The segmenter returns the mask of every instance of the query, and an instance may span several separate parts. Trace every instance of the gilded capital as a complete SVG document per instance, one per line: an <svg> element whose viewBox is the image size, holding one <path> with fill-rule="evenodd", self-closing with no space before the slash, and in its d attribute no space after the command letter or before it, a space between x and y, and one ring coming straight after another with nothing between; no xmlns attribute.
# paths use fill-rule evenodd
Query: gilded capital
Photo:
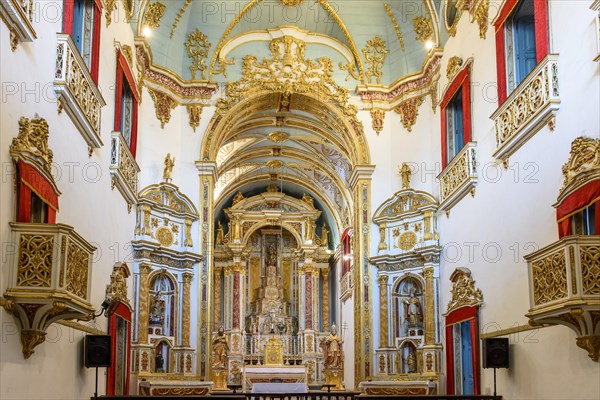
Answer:
<svg viewBox="0 0 600 400"><path fill-rule="evenodd" d="M188 285L190 284L192 280L194 275L191 273L184 273L183 275L182 273L183 283Z"/></svg>
<svg viewBox="0 0 600 400"><path fill-rule="evenodd" d="M140 273L143 275L148 275L152 270L151 266L147 264L140 264L139 270L140 268Z"/></svg>
<svg viewBox="0 0 600 400"><path fill-rule="evenodd" d="M386 275L379 275L377 279L378 279L378 282L379 286L383 286L388 284L388 276Z"/></svg>

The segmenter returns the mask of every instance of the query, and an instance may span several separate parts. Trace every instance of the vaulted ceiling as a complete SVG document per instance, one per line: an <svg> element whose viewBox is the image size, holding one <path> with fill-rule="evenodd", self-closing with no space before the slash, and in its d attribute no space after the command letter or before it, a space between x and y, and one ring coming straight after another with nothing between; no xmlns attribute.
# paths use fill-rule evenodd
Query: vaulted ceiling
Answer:
<svg viewBox="0 0 600 400"><path fill-rule="evenodd" d="M433 46L440 46L446 41L448 34L444 26L446 2L441 0L388 0L348 0L338 1L316 0L223 0L218 2L203 0L142 0L137 3L139 18L131 20L138 37L144 36L144 28L151 27L151 33L146 39L151 50L153 65L166 69L184 80L192 80L191 62L186 45L190 34L198 30L205 36L206 54L205 58L206 70L203 78L198 71L194 79L221 82L238 79L241 73L242 58L247 55L254 55L259 59L269 55L268 41L280 34L282 28L292 26L304 31L308 57L330 57L336 66L334 74L338 83L352 89L364 82L368 64L363 50L368 47L368 42L377 36L384 41L387 52L383 62L381 84L388 85L408 75L421 71L428 52L423 37L419 38L415 26L415 18L422 17L428 21L430 30L429 38ZM346 66L350 63L355 70L353 76L339 66ZM451 9L456 1L450 0Z"/></svg>

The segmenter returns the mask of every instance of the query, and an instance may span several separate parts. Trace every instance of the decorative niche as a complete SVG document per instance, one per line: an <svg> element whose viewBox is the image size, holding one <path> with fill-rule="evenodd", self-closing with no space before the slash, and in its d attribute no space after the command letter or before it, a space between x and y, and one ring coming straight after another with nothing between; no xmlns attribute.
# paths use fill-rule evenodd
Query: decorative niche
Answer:
<svg viewBox="0 0 600 400"><path fill-rule="evenodd" d="M381 204L373 216L373 222L379 226L378 254L370 259L378 270L379 301L380 307L379 347L375 350L377 363L376 373L377 381L386 381L385 385L381 382L363 382L361 387L371 394L391 393L399 395L414 394L434 394L437 390L437 383L441 373L441 341L436 309L439 296L439 263L440 249L436 215L439 206L437 201L431 194L410 188L409 176L403 175L403 189ZM390 379L404 381L400 383L390 384ZM435 383L428 387L430 380Z"/></svg>

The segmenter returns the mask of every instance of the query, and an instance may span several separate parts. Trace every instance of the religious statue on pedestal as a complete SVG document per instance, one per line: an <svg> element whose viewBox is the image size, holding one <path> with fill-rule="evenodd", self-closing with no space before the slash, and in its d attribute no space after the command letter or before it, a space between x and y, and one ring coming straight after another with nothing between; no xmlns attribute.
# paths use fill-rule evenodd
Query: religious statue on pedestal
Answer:
<svg viewBox="0 0 600 400"><path fill-rule="evenodd" d="M337 332L337 328L334 323L331 327L331 331L329 336L321 341L321 347L323 351L324 359L324 368L325 384L330 386L335 390L344 390L344 387L342 383L343 373L343 360L342 341Z"/></svg>
<svg viewBox="0 0 600 400"><path fill-rule="evenodd" d="M222 326L220 326L217 334L213 340L212 344L213 358L213 362L212 364L213 368L226 368L227 356L229 352L229 348L227 338L224 334L224 330Z"/></svg>
<svg viewBox="0 0 600 400"><path fill-rule="evenodd" d="M175 157L171 158L171 157L170 153L168 153L165 158L164 163L163 178L165 182L170 182L172 179L172 172L174 165L175 161Z"/></svg>
<svg viewBox="0 0 600 400"><path fill-rule="evenodd" d="M212 342L212 370L213 390L227 390L227 359L229 352L229 347L227 339L225 335L223 326L220 326L216 335Z"/></svg>
<svg viewBox="0 0 600 400"><path fill-rule="evenodd" d="M414 288L411 288L410 293L410 297L408 300L404 300L404 302L407 306L407 318L409 325L422 325L423 318L422 315L422 309L421 304L418 298L416 297Z"/></svg>

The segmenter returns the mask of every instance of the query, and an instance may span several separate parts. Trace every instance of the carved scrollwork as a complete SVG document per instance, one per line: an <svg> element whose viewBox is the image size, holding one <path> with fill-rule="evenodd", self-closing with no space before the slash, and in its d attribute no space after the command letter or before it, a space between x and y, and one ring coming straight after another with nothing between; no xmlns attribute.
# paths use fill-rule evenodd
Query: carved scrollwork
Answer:
<svg viewBox="0 0 600 400"><path fill-rule="evenodd" d="M446 315L447 314L458 308L466 306L478 306L483 302L482 294L480 289L475 289L474 281L469 270L466 268L459 267L454 271L450 277L452 284L451 295L452 297L448 304Z"/></svg>
<svg viewBox="0 0 600 400"><path fill-rule="evenodd" d="M571 143L570 159L562 166L562 171L564 179L563 189L575 182L582 176L588 175L591 173L596 173L600 174L600 139L594 139L586 137L578 137Z"/></svg>

